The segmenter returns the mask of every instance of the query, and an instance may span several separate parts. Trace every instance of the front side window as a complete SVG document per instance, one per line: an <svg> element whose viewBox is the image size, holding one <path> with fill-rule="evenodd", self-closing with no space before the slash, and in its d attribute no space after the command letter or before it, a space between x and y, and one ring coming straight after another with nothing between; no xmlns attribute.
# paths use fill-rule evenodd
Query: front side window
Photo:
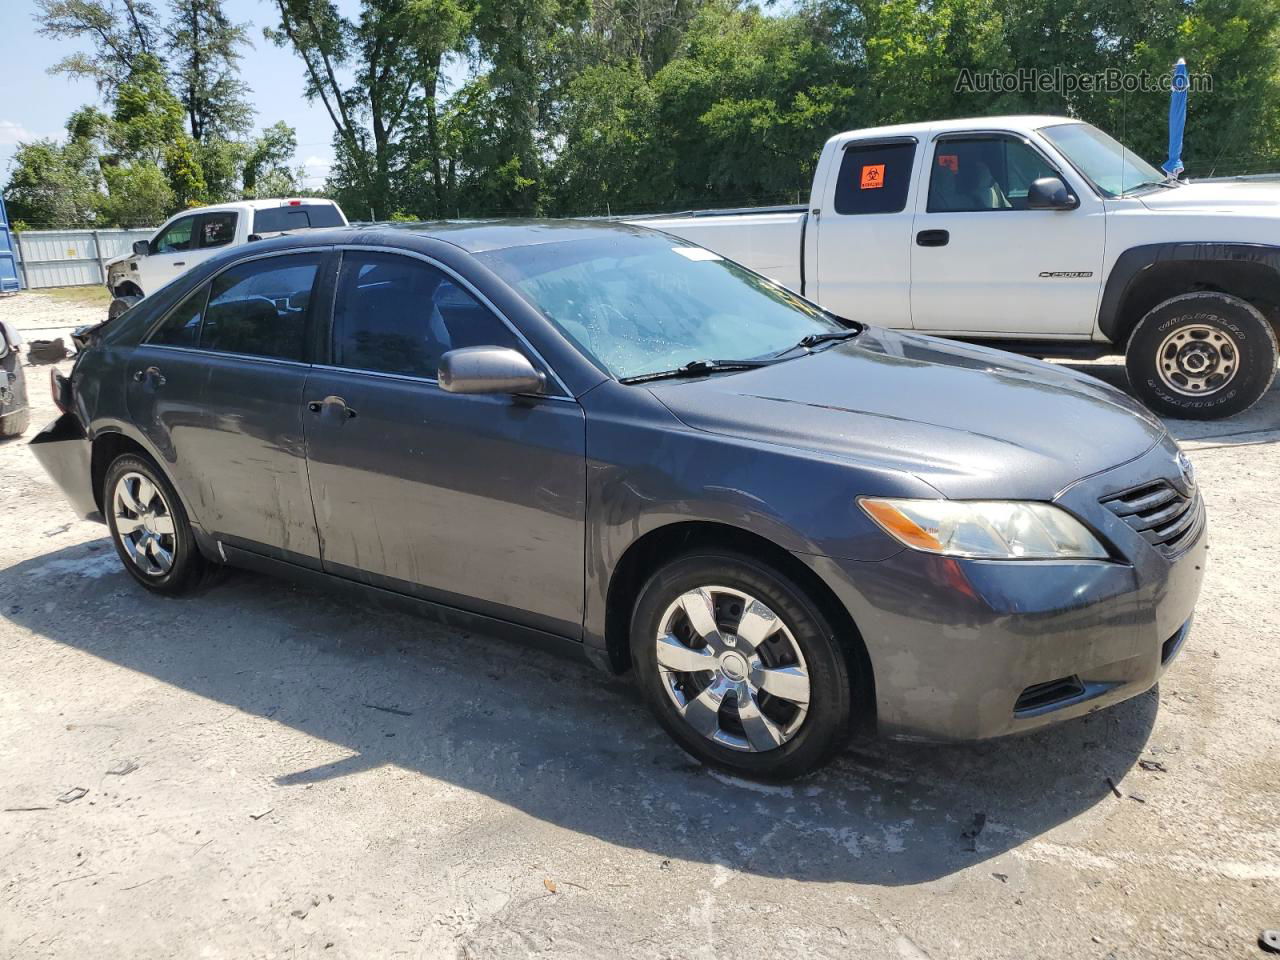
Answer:
<svg viewBox="0 0 1280 960"><path fill-rule="evenodd" d="M199 230L201 248L208 248L219 247L230 243L234 239L237 219L237 214L233 212L219 212L202 215Z"/></svg>
<svg viewBox="0 0 1280 960"><path fill-rule="evenodd" d="M436 379L440 358L446 351L469 346L497 346L519 348L519 343L508 327L479 301L438 268L414 258L378 252L344 251L334 308L332 339L333 361L336 366Z"/></svg>
<svg viewBox="0 0 1280 960"><path fill-rule="evenodd" d="M193 348L197 346L201 324L209 291L209 284L204 284L199 287L174 308L149 338L149 343Z"/></svg>
<svg viewBox="0 0 1280 960"><path fill-rule="evenodd" d="M181 218L168 225L152 243L154 253L160 254L187 251L193 248L193 235L196 217L190 216Z"/></svg>
<svg viewBox="0 0 1280 960"><path fill-rule="evenodd" d="M967 212L1028 209L1026 200L1030 184L1038 178L1061 176L1036 150L1020 140L1007 137L974 137L939 140L935 147L928 196L928 212Z"/></svg>
<svg viewBox="0 0 1280 960"><path fill-rule="evenodd" d="M199 344L202 349L279 359L300 361L304 359L306 322L313 288L322 254L297 254L250 261L228 269L213 279Z"/></svg>
<svg viewBox="0 0 1280 960"><path fill-rule="evenodd" d="M798 295L705 249L658 233L617 231L596 238L532 244L479 253L476 257L511 285L586 355L619 380L670 370L698 360L765 359L792 349L802 337L850 329Z"/></svg>
<svg viewBox="0 0 1280 960"><path fill-rule="evenodd" d="M905 207L916 148L915 142L903 142L860 145L854 142L845 148L835 191L834 204L836 213L843 215L887 213L901 212Z"/></svg>

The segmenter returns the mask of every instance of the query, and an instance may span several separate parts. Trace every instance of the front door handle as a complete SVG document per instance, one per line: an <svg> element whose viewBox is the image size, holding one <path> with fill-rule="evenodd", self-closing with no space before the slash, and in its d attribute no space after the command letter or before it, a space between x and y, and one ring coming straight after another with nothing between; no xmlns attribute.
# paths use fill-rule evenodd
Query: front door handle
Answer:
<svg viewBox="0 0 1280 960"><path fill-rule="evenodd" d="M322 400L310 401L306 405L312 413L320 414L331 411L345 419L351 419L356 417L356 411L347 405L344 399L335 395L329 395Z"/></svg>
<svg viewBox="0 0 1280 960"><path fill-rule="evenodd" d="M177 261L173 263L173 266L177 267L181 267L185 266L185 261Z"/></svg>
<svg viewBox="0 0 1280 960"><path fill-rule="evenodd" d="M167 382L158 367L153 365L141 370L134 371L133 380L140 383L148 380L156 387L162 386Z"/></svg>
<svg viewBox="0 0 1280 960"><path fill-rule="evenodd" d="M917 233L916 240L917 245L924 247L938 247L947 245L949 241L949 231L941 229L931 229L929 230L923 230Z"/></svg>

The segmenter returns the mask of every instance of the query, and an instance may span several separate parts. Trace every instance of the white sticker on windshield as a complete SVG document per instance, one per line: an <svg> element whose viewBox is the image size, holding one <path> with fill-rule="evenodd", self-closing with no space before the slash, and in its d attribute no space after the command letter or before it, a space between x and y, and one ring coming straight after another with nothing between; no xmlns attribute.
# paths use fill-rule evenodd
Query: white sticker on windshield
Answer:
<svg viewBox="0 0 1280 960"><path fill-rule="evenodd" d="M672 248L673 251L689 260L697 262L708 261L720 261L724 258L709 250L699 247L684 246Z"/></svg>

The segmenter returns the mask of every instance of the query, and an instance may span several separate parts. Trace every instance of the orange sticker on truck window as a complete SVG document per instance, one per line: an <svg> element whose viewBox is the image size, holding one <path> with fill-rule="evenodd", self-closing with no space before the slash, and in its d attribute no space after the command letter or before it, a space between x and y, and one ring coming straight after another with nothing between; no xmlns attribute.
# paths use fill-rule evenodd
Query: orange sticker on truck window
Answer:
<svg viewBox="0 0 1280 960"><path fill-rule="evenodd" d="M952 154L938 154L937 159L938 165L947 168L954 173L958 173L958 155Z"/></svg>
<svg viewBox="0 0 1280 960"><path fill-rule="evenodd" d="M883 188L885 164L872 164L861 167L860 188L864 190L869 189Z"/></svg>

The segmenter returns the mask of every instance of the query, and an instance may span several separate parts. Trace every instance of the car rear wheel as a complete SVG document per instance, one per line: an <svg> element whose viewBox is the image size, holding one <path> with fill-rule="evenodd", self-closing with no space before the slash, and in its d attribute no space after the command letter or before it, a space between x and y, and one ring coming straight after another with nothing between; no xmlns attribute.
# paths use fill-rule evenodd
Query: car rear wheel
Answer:
<svg viewBox="0 0 1280 960"><path fill-rule="evenodd" d="M19 436L24 432L29 424L30 416L24 372L18 350L10 348L0 359L0 438Z"/></svg>
<svg viewBox="0 0 1280 960"><path fill-rule="evenodd" d="M147 589L166 595L177 595L195 588L206 571L207 563L198 550L185 510L171 484L148 459L127 453L116 459L108 469L104 483L103 505L116 550L130 575Z"/></svg>
<svg viewBox="0 0 1280 960"><path fill-rule="evenodd" d="M1218 419L1246 411L1266 393L1275 377L1277 359L1276 333L1268 321L1252 304L1222 293L1207 291L1176 296L1156 306L1137 325L1126 349L1126 366L1131 386L1147 406L1161 415L1190 419Z"/></svg>
<svg viewBox="0 0 1280 960"><path fill-rule="evenodd" d="M658 570L641 590L631 623L631 650L639 686L660 723L687 752L708 763L747 776L786 780L821 766L849 737L852 702L849 666L829 621L810 597L784 574L758 561L732 552L687 554Z"/></svg>

